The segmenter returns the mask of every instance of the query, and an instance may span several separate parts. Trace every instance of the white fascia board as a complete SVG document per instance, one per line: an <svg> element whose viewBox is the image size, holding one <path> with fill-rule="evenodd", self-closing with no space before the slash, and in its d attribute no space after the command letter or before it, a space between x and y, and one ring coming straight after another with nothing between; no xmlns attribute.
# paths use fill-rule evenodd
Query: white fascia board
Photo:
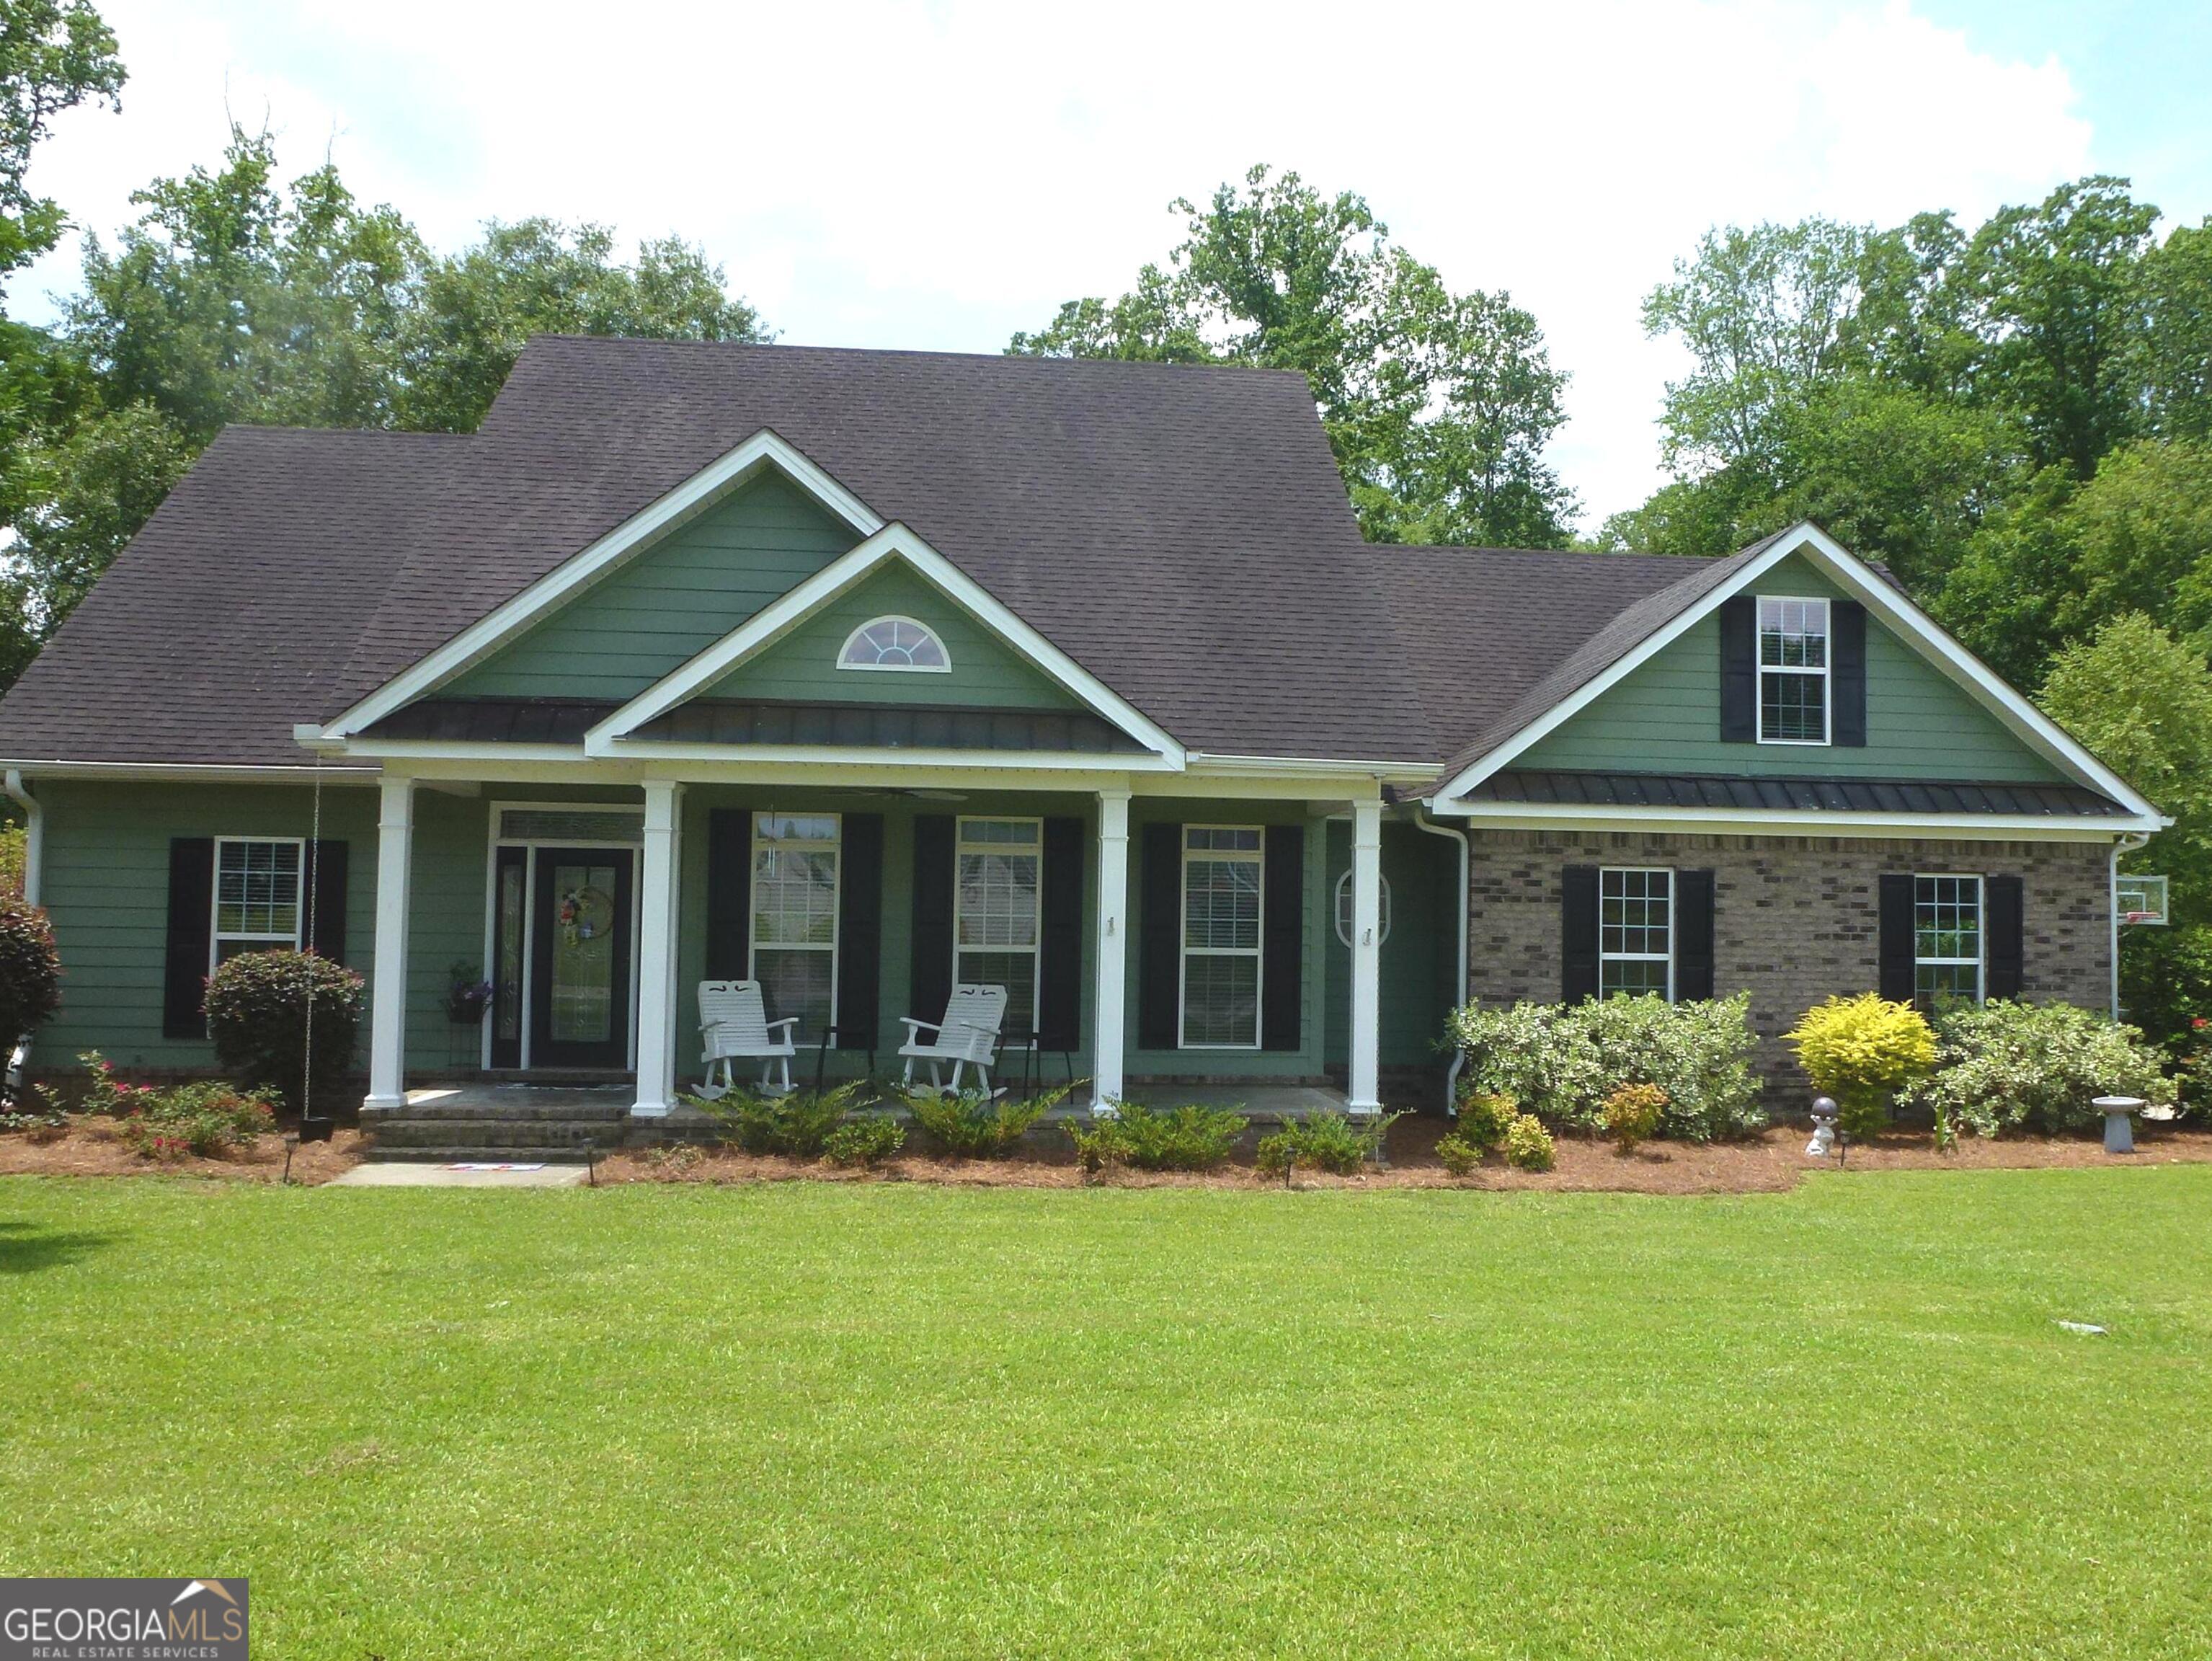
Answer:
<svg viewBox="0 0 2212 1661"><path fill-rule="evenodd" d="M1750 589L1775 566L1794 554L1805 553L1870 611L1881 617L2038 753L2115 800L2142 821L2160 821L2156 809L1941 628L1905 594L1810 522L1796 525L1734 576L1654 633L1610 666L1451 778L1432 797L1437 812L1464 812L1453 801L1559 727L1688 631L1729 598Z"/></svg>
<svg viewBox="0 0 2212 1661"><path fill-rule="evenodd" d="M2117 836L2159 828L2171 820L2116 816L2069 818L2039 815L1852 813L1818 810L1661 809L1439 800L1430 806L1432 813L1463 820L1469 829L1580 830L1611 832L1649 831L1692 834L1780 835L1797 837L1869 837L1993 841L2032 840L2109 841Z"/></svg>
<svg viewBox="0 0 2212 1661"><path fill-rule="evenodd" d="M1338 776L1425 782L1435 776L1436 764L1433 761L1395 761L1350 758L1316 758L1190 751L1187 762L1191 771L1231 776Z"/></svg>
<svg viewBox="0 0 2212 1661"><path fill-rule="evenodd" d="M349 784L375 782L380 770L373 766L345 766L332 764L210 764L58 760L0 759L0 770L16 770L27 779L52 778L102 779L147 782L310 782L319 781Z"/></svg>
<svg viewBox="0 0 2212 1661"><path fill-rule="evenodd" d="M659 741L613 739L590 752L591 758L635 763L650 770L656 764L761 763L868 770L872 785L877 774L908 772L916 768L1095 773L1103 769L1133 771L1164 771L1174 768L1170 759L1160 756L1051 751L921 750L902 748L848 749L830 746L746 745L684 745Z"/></svg>
<svg viewBox="0 0 2212 1661"><path fill-rule="evenodd" d="M355 733L426 693L507 643L537 621L620 564L629 554L769 467L781 473L862 538L872 536L886 523L878 514L773 430L764 429L644 508L327 724L324 733L331 738Z"/></svg>
<svg viewBox="0 0 2212 1661"><path fill-rule="evenodd" d="M894 521L791 590L731 633L632 699L586 734L586 750L595 756L619 753L613 746L643 725L696 695L749 658L768 648L824 605L892 560L902 562L980 621L1009 647L1131 738L1176 768L1184 764L1184 751L1168 733L1042 635L909 528Z"/></svg>

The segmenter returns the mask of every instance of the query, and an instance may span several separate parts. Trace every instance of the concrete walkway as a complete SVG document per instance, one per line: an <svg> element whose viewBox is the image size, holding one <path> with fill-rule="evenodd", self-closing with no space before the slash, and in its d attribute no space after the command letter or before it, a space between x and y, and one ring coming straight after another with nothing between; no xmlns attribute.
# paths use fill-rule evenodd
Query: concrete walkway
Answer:
<svg viewBox="0 0 2212 1661"><path fill-rule="evenodd" d="M388 1161L364 1163L350 1169L332 1180L330 1186L411 1186L487 1188L549 1188L582 1185L587 1180L588 1168L583 1164L539 1164L533 1168L505 1171L460 1169L448 1163Z"/></svg>

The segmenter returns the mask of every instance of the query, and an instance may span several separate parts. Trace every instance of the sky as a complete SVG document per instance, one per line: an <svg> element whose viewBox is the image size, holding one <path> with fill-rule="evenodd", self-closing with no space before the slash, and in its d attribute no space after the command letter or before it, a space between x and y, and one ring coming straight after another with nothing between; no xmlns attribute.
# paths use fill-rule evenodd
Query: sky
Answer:
<svg viewBox="0 0 2212 1661"><path fill-rule="evenodd" d="M1594 525L1662 483L1656 419L1680 350L1641 333L1639 301L1714 224L1819 216L1891 224L1926 208L1951 208L1969 222L2089 171L2125 174L2176 223L2212 214L2212 6L2106 0L1925 0L1505 4L1120 3L1110 8L975 3L787 5L634 0L623 6L410 0L100 0L131 74L120 113L71 111L35 161L30 183L96 233L128 222L133 188L219 158L230 119L270 126L295 170L332 156L359 197L398 206L441 249L465 244L483 220L538 213L699 242L787 342L994 352L1073 295L1117 293L1180 236L1166 205L1266 162L1364 196L1395 237L1459 289L1504 289L1535 316L1571 385L1552 459ZM14 281L10 306L30 316L75 284L76 252L67 246Z"/></svg>

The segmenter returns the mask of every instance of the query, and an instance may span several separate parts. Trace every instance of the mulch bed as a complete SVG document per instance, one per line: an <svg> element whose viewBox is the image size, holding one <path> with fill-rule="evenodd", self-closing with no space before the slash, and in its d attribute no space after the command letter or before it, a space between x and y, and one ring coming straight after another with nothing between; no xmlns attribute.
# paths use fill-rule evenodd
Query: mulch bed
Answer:
<svg viewBox="0 0 2212 1661"><path fill-rule="evenodd" d="M220 1158L150 1159L139 1155L120 1139L113 1119L94 1116L73 1116L66 1131L58 1136L19 1132L0 1135L0 1175L27 1174L76 1176L186 1175L256 1182L277 1182L284 1177L286 1151L281 1134L264 1135ZM289 1176L295 1183L311 1185L327 1182L362 1160L368 1144L358 1129L337 1129L330 1141L300 1145L293 1157Z"/></svg>
<svg viewBox="0 0 2212 1661"><path fill-rule="evenodd" d="M1435 1159L1434 1145L1449 1127L1440 1119L1420 1117L1398 1121L1389 1137L1389 1168L1344 1178L1300 1171L1291 1185L1302 1189L1458 1188L1676 1194L1778 1192L1792 1189L1811 1171L1835 1168L1835 1160L1806 1158L1807 1129L1777 1127L1738 1141L1705 1145L1654 1141L1624 1157L1600 1141L1561 1136L1553 1171L1528 1174L1495 1161L1467 1179L1455 1178ZM1085 1186L1254 1188L1269 1185L1245 1162L1206 1173L1153 1173L1121 1170L1088 1178L1068 1153L1024 1150L1021 1158L1002 1161L954 1161L915 1153L889 1161L872 1171L842 1169L828 1163L702 1148L672 1159L665 1150L626 1149L602 1159L596 1173L600 1183L671 1182L737 1183L793 1180L910 1181L951 1185L1073 1188ZM1907 1131L1850 1147L1846 1166L1852 1170L2032 1168L2126 1164L2104 1153L2099 1134L2062 1138L2022 1137L1967 1141L1949 1154L1937 1151L1929 1133ZM2146 1125L2138 1131L2136 1162L2212 1162L2212 1129Z"/></svg>
<svg viewBox="0 0 2212 1661"><path fill-rule="evenodd" d="M1834 1160L1806 1158L1804 1128L1774 1128L1738 1141L1706 1145L1651 1142L1625 1157L1595 1139L1559 1137L1556 1169L1543 1174L1514 1171L1497 1159L1468 1178L1454 1178L1437 1163L1433 1147L1448 1126L1437 1118L1401 1119L1389 1132L1388 1168L1345 1178L1300 1171L1291 1185L1302 1189L1449 1188L1691 1194L1787 1191L1813 1171L1834 1168ZM601 1157L595 1174L601 1183L741 1183L799 1180L921 1182L946 1185L1072 1189L1097 1184L1136 1188L1253 1188L1279 1185L1260 1178L1245 1156L1211 1173L1115 1171L1087 1177L1067 1152L1047 1142L1009 1160L952 1160L915 1152L867 1171L719 1148L696 1148L672 1158L665 1149L626 1149ZM154 1160L139 1156L119 1139L111 1119L77 1117L60 1137L0 1135L0 1173L80 1176L188 1175L229 1180L274 1183L284 1175L285 1150L280 1135L265 1135L225 1158ZM1852 1170L2038 1168L2126 1164L2104 1153L2099 1135L1969 1140L1951 1153L1938 1152L1926 1132L1899 1131L1850 1148L1847 1165ZM327 1182L362 1160L371 1144L357 1129L338 1129L331 1142L301 1145L293 1157L291 1179L308 1186ZM2136 1162L2212 1162L2212 1129L2148 1124L2138 1129Z"/></svg>

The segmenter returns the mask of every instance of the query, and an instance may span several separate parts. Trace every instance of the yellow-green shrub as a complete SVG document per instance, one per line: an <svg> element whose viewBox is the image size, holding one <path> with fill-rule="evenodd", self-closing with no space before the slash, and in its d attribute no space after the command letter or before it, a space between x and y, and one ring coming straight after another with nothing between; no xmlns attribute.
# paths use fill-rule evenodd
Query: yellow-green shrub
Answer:
<svg viewBox="0 0 2212 1661"><path fill-rule="evenodd" d="M1504 1140L1504 1150L1508 1164L1523 1171L1541 1172L1553 1170L1555 1161L1555 1145L1552 1135L1534 1115L1520 1114L1510 1123Z"/></svg>
<svg viewBox="0 0 2212 1661"><path fill-rule="evenodd" d="M1664 1088L1650 1084L1629 1084L1620 1086L1609 1094L1602 1106L1601 1127L1607 1139L1625 1155L1656 1133L1670 1098Z"/></svg>
<svg viewBox="0 0 2212 1661"><path fill-rule="evenodd" d="M1913 1005L1867 993L1847 998L1834 995L1808 1011L1786 1037L1817 1089L1838 1101L1842 1128L1855 1137L1873 1135L1887 1121L1889 1102L1898 1091L1929 1074L1936 1062L1936 1037L1929 1022Z"/></svg>

